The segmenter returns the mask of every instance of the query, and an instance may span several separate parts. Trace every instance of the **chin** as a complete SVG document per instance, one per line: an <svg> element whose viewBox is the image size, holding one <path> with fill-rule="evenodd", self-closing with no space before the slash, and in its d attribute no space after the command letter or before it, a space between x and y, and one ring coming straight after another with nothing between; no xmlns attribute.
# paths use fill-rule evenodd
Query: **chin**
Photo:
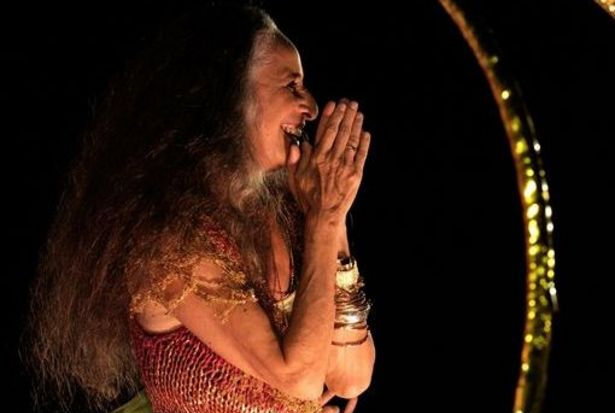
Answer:
<svg viewBox="0 0 615 413"><path fill-rule="evenodd" d="M268 174L279 173L282 171L286 172L287 168L286 167L285 161L284 163L281 163L275 164L266 169L266 171Z"/></svg>

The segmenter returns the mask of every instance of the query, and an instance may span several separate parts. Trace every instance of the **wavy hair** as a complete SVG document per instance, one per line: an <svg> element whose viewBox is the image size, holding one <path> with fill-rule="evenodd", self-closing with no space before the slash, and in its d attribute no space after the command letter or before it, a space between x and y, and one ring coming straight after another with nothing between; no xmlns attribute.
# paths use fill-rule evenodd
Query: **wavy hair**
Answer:
<svg viewBox="0 0 615 413"><path fill-rule="evenodd" d="M127 284L143 285L180 268L185 271L207 245L200 223L205 216L212 217L237 241L246 268L256 285L263 282L271 240L262 238L275 218L287 232L288 243L296 243L299 216L286 187L285 171L259 172L248 153L243 112L250 95L246 76L265 40L282 36L266 13L252 6L208 6L184 15L168 24L147 48L127 62L126 69L112 79L106 93L84 133L81 149L73 162L41 255L33 288L30 314L23 355L35 376L35 404L40 405L53 398L66 411L77 396L82 395L92 409L104 409L124 395L140 387L139 375L129 341L128 309L132 298Z"/></svg>

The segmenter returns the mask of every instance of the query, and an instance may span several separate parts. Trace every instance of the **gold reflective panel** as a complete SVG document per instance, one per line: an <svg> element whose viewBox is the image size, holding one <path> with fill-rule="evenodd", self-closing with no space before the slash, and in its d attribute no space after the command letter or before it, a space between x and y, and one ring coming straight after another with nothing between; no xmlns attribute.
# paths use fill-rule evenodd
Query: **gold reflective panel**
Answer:
<svg viewBox="0 0 615 413"><path fill-rule="evenodd" d="M554 228L552 220L553 211L549 203L549 188L540 156L541 146L537 138L532 121L513 78L505 71L500 54L485 35L486 29L470 22L465 12L453 0L439 0L460 31L476 58L487 80L504 125L516 170L517 184L522 206L525 232L526 260L526 313L524 337L513 411L518 412L540 412L545 390L552 329L552 318L557 309L557 298L555 284L555 254L552 236ZM615 0L598 0L606 10L615 5Z"/></svg>
<svg viewBox="0 0 615 413"><path fill-rule="evenodd" d="M611 14L611 17L615 18L615 0L595 0L610 16Z"/></svg>

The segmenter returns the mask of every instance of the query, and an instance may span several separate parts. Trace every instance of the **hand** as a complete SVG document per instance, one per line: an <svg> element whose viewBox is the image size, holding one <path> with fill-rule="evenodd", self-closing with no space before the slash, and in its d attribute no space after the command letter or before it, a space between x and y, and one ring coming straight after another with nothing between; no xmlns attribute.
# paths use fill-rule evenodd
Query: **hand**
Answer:
<svg viewBox="0 0 615 413"><path fill-rule="evenodd" d="M340 411L339 407L334 405L324 405L328 402L335 396L335 393L329 390L326 390L321 397L321 405L324 406L322 413L339 413ZM344 409L343 413L352 413L356 407L358 400L358 396L348 400Z"/></svg>
<svg viewBox="0 0 615 413"><path fill-rule="evenodd" d="M306 215L312 215L334 223L344 223L346 215L355 199L363 174L363 170L370 143L370 133L362 130L363 114L358 111L358 103L342 99L337 105L333 102L328 102L323 111L316 133L314 147L306 141L302 142L299 160L291 163L291 159L297 159L295 146L291 147L287 161L290 188L300 207Z"/></svg>

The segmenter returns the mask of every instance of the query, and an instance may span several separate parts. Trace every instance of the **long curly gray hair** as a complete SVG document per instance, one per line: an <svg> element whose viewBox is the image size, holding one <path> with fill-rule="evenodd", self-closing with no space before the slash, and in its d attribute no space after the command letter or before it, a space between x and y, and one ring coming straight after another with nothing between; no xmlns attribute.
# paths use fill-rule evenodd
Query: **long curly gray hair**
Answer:
<svg viewBox="0 0 615 413"><path fill-rule="evenodd" d="M247 72L263 42L283 38L268 15L257 7L213 7L192 11L170 22L150 46L128 62L127 69L114 78L85 133L79 156L74 161L41 257L32 294L32 306L22 353L36 378L35 397L39 404L52 397L66 411L80 394L93 409L106 409L119 397L140 387L137 368L130 345L127 313L131 297L126 283L149 283L173 268L183 266L204 249L201 221L204 216L213 217L238 243L247 272L253 280L263 280L271 241L263 238L275 219L286 232L289 243L297 243L300 216L288 191L284 169L267 174L259 171L251 160L245 137L244 109L249 96ZM295 247L296 261L300 259L300 250Z"/></svg>

